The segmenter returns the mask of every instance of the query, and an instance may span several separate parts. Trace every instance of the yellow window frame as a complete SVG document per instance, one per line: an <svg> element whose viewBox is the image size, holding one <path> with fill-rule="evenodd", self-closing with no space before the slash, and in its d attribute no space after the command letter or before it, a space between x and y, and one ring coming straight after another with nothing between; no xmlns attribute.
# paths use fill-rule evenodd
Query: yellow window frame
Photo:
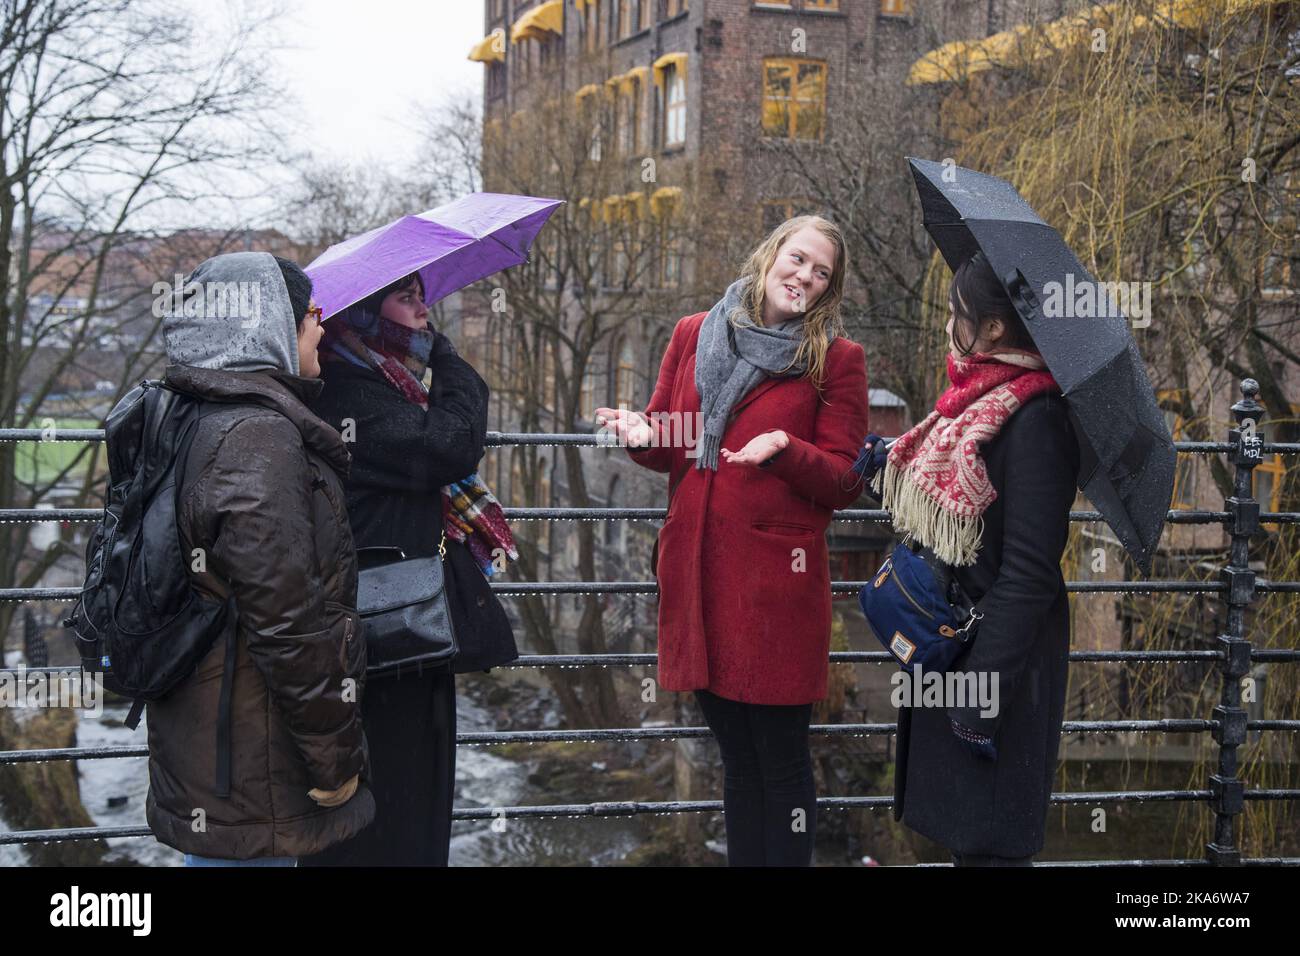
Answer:
<svg viewBox="0 0 1300 956"><path fill-rule="evenodd" d="M762 106L761 127L763 135L820 142L824 139L826 115L826 87L827 65L823 60L801 57L768 57L762 61ZM808 126L815 131L816 135L806 135ZM813 117L813 123L806 122L804 117Z"/></svg>

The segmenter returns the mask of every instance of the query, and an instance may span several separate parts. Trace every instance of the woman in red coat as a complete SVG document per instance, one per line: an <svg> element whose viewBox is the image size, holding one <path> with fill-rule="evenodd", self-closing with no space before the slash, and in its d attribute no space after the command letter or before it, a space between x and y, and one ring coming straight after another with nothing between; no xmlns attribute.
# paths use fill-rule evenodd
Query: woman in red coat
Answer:
<svg viewBox="0 0 1300 956"><path fill-rule="evenodd" d="M633 461L670 476L669 511L658 540L659 684L670 691L693 691L722 752L728 858L730 865L810 865L815 838L816 798L808 741L812 703L826 696L831 616L829 564L825 533L834 509L846 507L859 496L853 464L869 426L864 349L844 336L840 312L845 270L843 233L821 217L803 216L784 222L755 249L737 280L713 309L678 321L646 412L599 408L596 419L628 444Z"/></svg>

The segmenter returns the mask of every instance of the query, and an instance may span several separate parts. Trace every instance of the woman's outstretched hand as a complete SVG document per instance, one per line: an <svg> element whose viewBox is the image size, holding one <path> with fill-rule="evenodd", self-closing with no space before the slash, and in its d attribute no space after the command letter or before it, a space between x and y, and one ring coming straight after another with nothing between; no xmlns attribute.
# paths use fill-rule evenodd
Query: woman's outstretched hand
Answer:
<svg viewBox="0 0 1300 956"><path fill-rule="evenodd" d="M725 448L720 449L720 456L730 464L743 464L760 465L789 445L789 437L784 431L776 430L757 435L738 452L733 452Z"/></svg>
<svg viewBox="0 0 1300 956"><path fill-rule="evenodd" d="M630 447L644 447L650 445L653 437L652 429L648 421L638 412L627 409L614 409L606 407L598 407L595 411L597 425L612 430L620 442Z"/></svg>

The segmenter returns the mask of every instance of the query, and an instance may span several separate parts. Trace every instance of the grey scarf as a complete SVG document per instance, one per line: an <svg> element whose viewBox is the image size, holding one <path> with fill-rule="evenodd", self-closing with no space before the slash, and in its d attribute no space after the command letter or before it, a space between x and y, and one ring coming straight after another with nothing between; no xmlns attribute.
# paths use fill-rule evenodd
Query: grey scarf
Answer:
<svg viewBox="0 0 1300 956"><path fill-rule="evenodd" d="M717 470L721 440L734 405L767 376L779 373L793 361L799 345L802 318L792 319L771 329L759 323L733 327L726 316L740 306L747 279L743 278L731 283L720 301L714 305L701 325L696 352L695 381L705 422L695 467ZM807 368L796 366L787 374L792 377L805 373Z"/></svg>

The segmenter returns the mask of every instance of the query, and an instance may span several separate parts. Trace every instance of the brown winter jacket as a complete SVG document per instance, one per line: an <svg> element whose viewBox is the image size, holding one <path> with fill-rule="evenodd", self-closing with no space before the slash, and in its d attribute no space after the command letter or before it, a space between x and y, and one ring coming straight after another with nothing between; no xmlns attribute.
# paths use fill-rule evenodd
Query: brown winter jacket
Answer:
<svg viewBox="0 0 1300 956"><path fill-rule="evenodd" d="M318 394L322 382L276 371L229 371L171 365L163 378L167 385L222 405L206 409L187 460L177 522L197 587L218 596L232 591L237 605L237 638L231 712L231 796L216 796L216 735L226 639L219 639L192 676L172 694L147 706L150 773L147 820L158 840L190 854L234 859L314 854L358 832L375 817L360 711L366 656L356 609L356 561L339 475L348 471L349 455L338 433L308 411L305 403ZM310 789L335 790L359 773L361 779L355 795L340 807L322 808L307 795Z"/></svg>

